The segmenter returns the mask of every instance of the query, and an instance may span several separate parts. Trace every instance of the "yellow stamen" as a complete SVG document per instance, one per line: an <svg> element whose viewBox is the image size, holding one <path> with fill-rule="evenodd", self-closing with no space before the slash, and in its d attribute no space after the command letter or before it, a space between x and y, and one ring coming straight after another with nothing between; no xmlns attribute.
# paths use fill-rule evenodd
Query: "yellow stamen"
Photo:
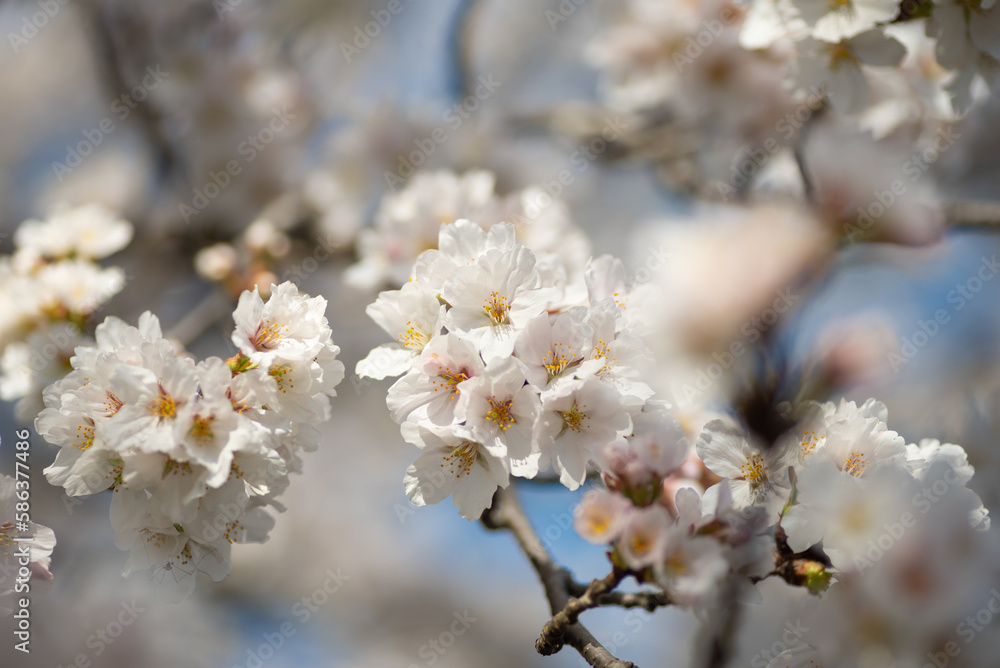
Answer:
<svg viewBox="0 0 1000 668"><path fill-rule="evenodd" d="M441 467L448 466L448 473L457 479L470 474L472 467L478 458L478 445L474 443L466 441L457 447L445 457Z"/></svg>
<svg viewBox="0 0 1000 668"><path fill-rule="evenodd" d="M426 346L430 339L429 335L417 327L412 321L408 321L405 331L397 336L397 340L406 347L420 351Z"/></svg>
<svg viewBox="0 0 1000 668"><path fill-rule="evenodd" d="M162 419L174 418L176 413L176 402L170 395L166 393L165 389L160 384L158 397L152 401L149 406L150 413L157 416Z"/></svg>
<svg viewBox="0 0 1000 668"><path fill-rule="evenodd" d="M214 435L212 427L215 418L212 416L197 416L194 420L190 433L199 447L203 447L208 442L214 441Z"/></svg>
<svg viewBox="0 0 1000 668"><path fill-rule="evenodd" d="M490 396L489 403L492 409L486 413L485 418L497 424L501 431L506 431L509 426L517 422L511 412L512 399L500 400Z"/></svg>
<svg viewBox="0 0 1000 668"><path fill-rule="evenodd" d="M257 351L265 351L273 349L279 344L281 339L289 332L289 328L283 324L267 321L263 321L258 327L251 341Z"/></svg>
<svg viewBox="0 0 1000 668"><path fill-rule="evenodd" d="M849 456L845 459L844 471L854 476L859 477L863 475L869 466L870 462L865 457L863 453L851 452Z"/></svg>
<svg viewBox="0 0 1000 668"><path fill-rule="evenodd" d="M508 315L509 303L506 297L498 292L494 291L487 297L483 308L487 316L489 316L494 325L508 324L509 320Z"/></svg>
<svg viewBox="0 0 1000 668"><path fill-rule="evenodd" d="M746 463L741 466L741 478L748 481L752 487L756 487L767 481L767 477L762 456L757 453L746 456Z"/></svg>
<svg viewBox="0 0 1000 668"><path fill-rule="evenodd" d="M561 413L566 427L578 433L582 432L584 427L584 422L588 416L581 411L587 406L578 406L575 401L570 410Z"/></svg>

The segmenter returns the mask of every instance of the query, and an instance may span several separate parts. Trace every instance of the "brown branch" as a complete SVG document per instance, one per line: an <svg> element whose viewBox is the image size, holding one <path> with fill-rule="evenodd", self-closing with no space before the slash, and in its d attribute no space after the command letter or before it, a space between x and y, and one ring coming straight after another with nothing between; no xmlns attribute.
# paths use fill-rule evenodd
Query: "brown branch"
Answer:
<svg viewBox="0 0 1000 668"><path fill-rule="evenodd" d="M543 627L541 634L535 644L538 653L544 655L553 655L563 647L567 629L578 621L579 616L582 612L599 606L598 597L614 590L625 576L626 572L619 569L615 569L602 579L593 581L579 597L570 599L568 603Z"/></svg>
<svg viewBox="0 0 1000 668"><path fill-rule="evenodd" d="M512 485L505 489L498 490L491 508L486 511L480 520L490 530L506 530L512 533L538 575L549 601L551 614L557 616L571 601L570 589L574 580L569 572L555 563L541 542L521 508ZM600 644L586 628L576 621L565 628L563 642L577 650L588 663L595 668L637 668L633 663L619 660Z"/></svg>
<svg viewBox="0 0 1000 668"><path fill-rule="evenodd" d="M149 30L143 27L138 14L124 13L119 16L99 2L86 2L81 4L92 27L94 52L101 67L101 72L111 92L118 95L128 92L139 82L135 74L135 58L140 57L137 45L144 45ZM152 101L148 99L134 107L136 119L155 157L155 165L158 177L164 181L171 177L180 164L177 149L167 134L163 116Z"/></svg>
<svg viewBox="0 0 1000 668"><path fill-rule="evenodd" d="M559 476L551 473L537 474L534 478L524 478L522 484L562 484ZM589 467L585 480L592 481L600 481L602 478L600 471Z"/></svg>
<svg viewBox="0 0 1000 668"><path fill-rule="evenodd" d="M945 206L945 216L950 226L969 226L996 227L1000 226L1000 202L979 200L951 202Z"/></svg>
<svg viewBox="0 0 1000 668"><path fill-rule="evenodd" d="M642 608L652 613L656 608L668 606L672 603L664 592L641 592L627 593L614 591L597 596L597 602L599 606L616 606L626 608Z"/></svg>
<svg viewBox="0 0 1000 668"><path fill-rule="evenodd" d="M673 604L664 591L648 591L630 592L610 591L596 596L597 606L615 606L625 608L642 608L650 612L654 611L658 608ZM570 581L568 589L569 594L574 597L580 597L586 592L589 586L575 581Z"/></svg>
<svg viewBox="0 0 1000 668"><path fill-rule="evenodd" d="M714 633L710 636L705 652L704 668L722 668L728 665L733 653L733 644L739 625L741 614L741 607L737 600L738 592L738 586L735 580L730 580L724 591L724 601L717 612L721 617Z"/></svg>

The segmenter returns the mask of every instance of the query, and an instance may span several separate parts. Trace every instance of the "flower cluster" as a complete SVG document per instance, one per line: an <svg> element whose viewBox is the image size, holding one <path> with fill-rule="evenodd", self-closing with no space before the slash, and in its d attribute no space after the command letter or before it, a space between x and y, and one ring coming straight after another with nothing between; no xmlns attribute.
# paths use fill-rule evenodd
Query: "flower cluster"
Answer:
<svg viewBox="0 0 1000 668"><path fill-rule="evenodd" d="M578 281L571 280L557 256L537 254L516 240L515 226L504 222L484 231L477 223L463 220L440 227L439 248L425 251L416 259L410 280L399 290L382 292L366 312L396 341L375 348L357 367L357 375L378 378L403 375L388 391L387 404L405 439L424 451L405 476L405 489L413 504L437 503L451 494L462 516L475 520L489 506L496 488L508 486L510 475L530 478L551 466L563 484L574 490L586 480L588 463L602 445L632 432L632 416L638 414L653 392L641 379L651 357L625 315L627 296L621 289L624 273L620 263L604 257L590 262Z"/></svg>
<svg viewBox="0 0 1000 668"><path fill-rule="evenodd" d="M515 224L517 240L536 253L558 258L564 268L572 272L579 272L590 253L589 241L583 233L572 224L564 203L551 198L544 190L533 186L502 197L494 192L496 177L488 171L478 170L460 176L448 171L418 172L403 189L383 198L375 215L374 227L361 230L357 237L360 261L349 269L345 277L348 282L358 287L373 288L388 282L397 286L407 282L416 257L425 250L436 246L440 226L461 219L472 220L480 224L484 230L499 222L506 221Z"/></svg>
<svg viewBox="0 0 1000 668"><path fill-rule="evenodd" d="M72 209L61 209L45 220L28 220L20 225L14 235L16 250L12 256L0 258L0 307L5 315L0 322L0 399L17 402L17 419L28 424L41 408L41 389L66 374L74 347L91 342L83 334L84 326L91 315L123 288L126 278L120 267L103 268L95 262L123 249L132 239L133 229L130 223L119 219L101 205L91 204Z"/></svg>
<svg viewBox="0 0 1000 668"><path fill-rule="evenodd" d="M198 570L219 581L229 573L231 543L264 541L274 522L265 507L283 508L275 499L288 485L288 474L301 469L300 451L316 449L319 434L314 425L330 417L330 398L345 373L325 315L326 300L302 295L291 282L271 287L271 296L265 304L256 290L244 292L233 315L236 325L232 338L240 351L227 361L213 356L199 362L176 353L173 345L163 337L157 317L146 311L135 328L111 316L96 328L96 345L77 348L72 373L44 390L45 408L35 422L38 433L60 449L53 464L44 471L50 483L64 487L69 496L79 496L114 490L110 512L117 546L132 552L125 573L152 568L155 578L182 596L193 590Z"/></svg>
<svg viewBox="0 0 1000 668"><path fill-rule="evenodd" d="M831 94L831 102L842 111L860 111L868 101L869 84L861 66L897 66L908 52L906 42L913 42L905 23L916 23L926 35L939 65L953 74L945 85L957 110L964 110L970 105L973 80L979 74L992 84L995 78L994 70L1000 57L1000 13L987 2L966 4L951 2L918 3L893 0L850 0L846 2L830 3L813 0L759 0L752 3L740 36L741 42L751 48L769 47L785 39L795 55L792 61L793 71L800 83L824 85Z"/></svg>
<svg viewBox="0 0 1000 668"><path fill-rule="evenodd" d="M843 400L839 404L814 402L795 407L782 405L793 426L769 445L728 420L712 420L697 438L696 452L705 469L681 461L679 426L661 421L653 428L637 428L629 443L607 449L618 456L604 457L608 490L590 490L576 511L577 532L592 542L613 545L612 559L644 580L661 585L675 603L706 608L722 600L725 579L736 576L742 588L774 574L823 596L820 602L860 596L873 577L889 577L900 590L885 599L929 596L961 611L961 605L973 606L972 590L942 594L956 579L944 572L957 549L963 561L976 561L975 570L985 575L998 548L971 551L970 543L985 543L990 519L978 496L966 487L974 474L962 447L929 439L910 445L886 426L886 407L873 399L859 406ZM807 654L817 665L841 665L844 642L821 651L813 647ZM892 634L908 625L897 609L898 619L886 619L885 635L877 640L892 649L900 639ZM948 630L946 626L921 627L925 640ZM700 485L717 480L702 493Z"/></svg>
<svg viewBox="0 0 1000 668"><path fill-rule="evenodd" d="M1000 47L1000 12L989 2L927 2L891 0L757 0L741 5L722 0L687 3L659 0L629 0L621 21L589 46L588 57L606 73L605 88L608 101L619 109L642 110L685 96L693 99L680 102L682 109L707 102L713 94L744 94L754 85L764 86L781 100L779 81L787 75L801 90L829 93L831 104L842 113L862 112L873 98L879 103L889 96L899 97L904 82L912 87L906 95L923 98L919 105L932 110L938 93L949 95L956 110L963 111L971 105L977 77L995 86ZM773 102L755 100L753 105L734 113L746 126L752 118L772 109ZM910 114L912 110L887 105L880 115L885 118ZM900 76L893 81L885 75L893 70ZM934 58L940 67L926 66Z"/></svg>
<svg viewBox="0 0 1000 668"><path fill-rule="evenodd" d="M26 496L26 480L17 481L10 476L0 475L0 616L10 614L15 606L14 600L23 597L24 585L29 579L52 580L52 575L49 571L50 557L57 540L52 529L30 521L19 528L18 518L18 505ZM15 538L23 538L31 541L15 542ZM25 575L21 568L26 568L30 575ZM28 555L25 563L24 551ZM18 580L22 586L17 588Z"/></svg>

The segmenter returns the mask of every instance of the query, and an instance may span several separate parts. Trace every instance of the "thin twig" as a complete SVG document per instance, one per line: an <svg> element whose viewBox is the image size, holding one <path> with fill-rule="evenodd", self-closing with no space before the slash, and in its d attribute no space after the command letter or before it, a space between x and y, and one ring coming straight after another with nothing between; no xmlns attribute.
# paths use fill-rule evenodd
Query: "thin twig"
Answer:
<svg viewBox="0 0 1000 668"><path fill-rule="evenodd" d="M511 532L538 575L549 601L551 614L556 615L566 607L571 598L569 589L573 580L569 572L555 563L541 542L521 508L512 485L505 489L498 490L491 509L486 511L480 521L490 530L506 530ZM577 622L567 626L563 638L565 644L574 648L593 668L637 668L633 663L619 660L600 644L584 626Z"/></svg>
<svg viewBox="0 0 1000 668"><path fill-rule="evenodd" d="M957 226L1000 227L1000 202L994 201L986 201L973 200L961 202L953 202L945 205L945 216L950 226Z"/></svg>
<svg viewBox="0 0 1000 668"><path fill-rule="evenodd" d="M615 568L611 573L599 580L594 580L579 597L571 599L543 628L540 636L535 645L537 651L543 655L553 655L563 647L566 630L578 621L579 615L585 611L599 606L598 597L603 594L609 593L617 587L627 572Z"/></svg>
<svg viewBox="0 0 1000 668"><path fill-rule="evenodd" d="M650 591L629 592L611 591L601 594L596 598L600 606L616 606L626 608L640 607L652 611L659 607L663 607L673 604L664 591ZM574 581L569 582L568 591L572 597L580 597L585 593L590 585Z"/></svg>
<svg viewBox="0 0 1000 668"><path fill-rule="evenodd" d="M596 600L599 606L616 606L626 608L643 608L651 613L658 608L670 605L671 601L664 592L637 592L631 593L613 591L598 596Z"/></svg>
<svg viewBox="0 0 1000 668"><path fill-rule="evenodd" d="M806 201L815 203L816 193L815 184L808 168L806 157L806 146L809 137L818 120L824 115L827 109L826 97L820 107L810 114L795 141L793 152L802 181L803 191Z"/></svg>
<svg viewBox="0 0 1000 668"><path fill-rule="evenodd" d="M741 613L741 608L738 599L738 583L732 578L725 588L723 595L723 605L719 608L720 620L715 632L712 636L706 649L704 664L706 668L721 668L727 665L733 653L733 644L738 630Z"/></svg>

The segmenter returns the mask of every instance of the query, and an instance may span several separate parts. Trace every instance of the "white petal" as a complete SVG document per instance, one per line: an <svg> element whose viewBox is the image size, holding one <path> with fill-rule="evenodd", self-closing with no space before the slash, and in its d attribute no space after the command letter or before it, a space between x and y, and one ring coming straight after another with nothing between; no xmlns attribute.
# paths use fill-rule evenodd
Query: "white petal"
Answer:
<svg viewBox="0 0 1000 668"><path fill-rule="evenodd" d="M406 348L396 343L390 343L376 347L363 359L358 362L354 372L359 376L380 380L390 376L399 376L410 370L413 362L417 357L417 352Z"/></svg>

